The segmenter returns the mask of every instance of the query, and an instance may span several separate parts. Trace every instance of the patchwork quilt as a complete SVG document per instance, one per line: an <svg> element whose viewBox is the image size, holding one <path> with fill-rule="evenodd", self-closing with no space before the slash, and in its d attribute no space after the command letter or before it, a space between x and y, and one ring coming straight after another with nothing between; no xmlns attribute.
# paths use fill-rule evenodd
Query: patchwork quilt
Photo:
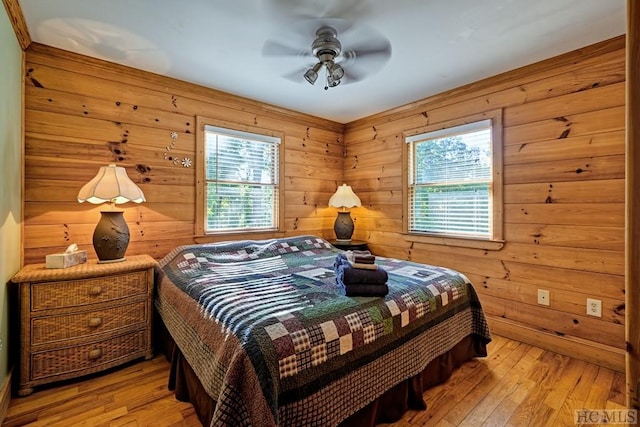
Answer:
<svg viewBox="0 0 640 427"><path fill-rule="evenodd" d="M376 256L376 263L384 267L389 276L389 294L384 297L349 297L341 295L332 265L339 251L323 239L313 236L299 236L275 240L230 242L177 247L161 261L157 271L156 306L167 328L210 396L217 402L212 425L336 425L391 387L423 370L430 361L449 350L464 337L475 334L490 342L490 334L476 293L465 276L450 269Z"/></svg>

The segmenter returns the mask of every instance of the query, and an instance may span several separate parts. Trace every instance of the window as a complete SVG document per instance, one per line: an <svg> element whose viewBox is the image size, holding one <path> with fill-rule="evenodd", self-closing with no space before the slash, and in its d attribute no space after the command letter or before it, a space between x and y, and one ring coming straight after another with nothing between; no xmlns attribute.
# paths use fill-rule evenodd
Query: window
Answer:
<svg viewBox="0 0 640 427"><path fill-rule="evenodd" d="M407 232L442 237L468 239L497 240L502 239L502 203L501 124L499 119L483 119L426 131L422 130L404 138L407 145Z"/></svg>
<svg viewBox="0 0 640 427"><path fill-rule="evenodd" d="M202 133L198 138L198 211L196 232L200 235L219 233L273 231L278 229L280 205L280 160L281 138L266 130L252 129L252 132L215 126L199 118L198 129ZM264 132L258 133L253 130Z"/></svg>

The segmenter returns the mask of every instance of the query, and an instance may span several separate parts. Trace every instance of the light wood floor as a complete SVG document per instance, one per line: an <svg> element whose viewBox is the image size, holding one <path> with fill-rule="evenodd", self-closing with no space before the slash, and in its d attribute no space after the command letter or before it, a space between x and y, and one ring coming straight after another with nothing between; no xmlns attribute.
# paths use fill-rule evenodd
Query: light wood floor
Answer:
<svg viewBox="0 0 640 427"><path fill-rule="evenodd" d="M466 363L445 383L424 393L428 407L427 411L410 411L392 426L554 426L574 426L574 410L583 408L596 409L624 409L625 378L623 374L518 342L495 336L489 347L489 357ZM96 426L200 426L190 404L176 401L166 387L169 366L164 357L158 356L152 360L139 362L103 375L50 388L39 388L30 396L12 398L3 426L69 426L73 425Z"/></svg>

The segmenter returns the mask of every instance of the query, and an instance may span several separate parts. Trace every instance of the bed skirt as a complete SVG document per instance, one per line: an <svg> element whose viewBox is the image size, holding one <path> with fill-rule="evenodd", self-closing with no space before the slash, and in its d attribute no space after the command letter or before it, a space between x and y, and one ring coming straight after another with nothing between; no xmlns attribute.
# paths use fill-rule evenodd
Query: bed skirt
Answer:
<svg viewBox="0 0 640 427"><path fill-rule="evenodd" d="M340 426L372 427L379 423L386 423L398 421L408 409L422 410L426 409L426 404L423 399L423 392L428 389L447 380L455 369L472 358L486 356L486 340L482 337L471 334L463 339L447 352L430 362L422 372L390 389L378 398L343 421ZM160 349L171 363L168 388L174 391L176 399L187 402L192 404L199 419L203 426L209 426L215 409L215 401L208 395L191 367L184 357L161 321L157 321L155 330L156 334L156 349ZM159 315L154 317L159 320Z"/></svg>

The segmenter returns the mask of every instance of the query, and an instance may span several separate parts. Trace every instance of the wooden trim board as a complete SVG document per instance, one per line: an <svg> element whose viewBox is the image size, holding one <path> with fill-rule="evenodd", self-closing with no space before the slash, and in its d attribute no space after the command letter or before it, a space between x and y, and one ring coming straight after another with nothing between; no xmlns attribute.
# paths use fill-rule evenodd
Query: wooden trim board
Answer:
<svg viewBox="0 0 640 427"><path fill-rule="evenodd" d="M626 381L627 405L631 408L640 409L640 325L637 314L639 306L638 301L640 297L640 266L637 261L640 254L640 225L637 220L640 210L640 175L637 170L640 159L640 150L637 145L640 141L640 121L637 116L640 112L640 99L637 95L640 88L640 35L638 28L640 24L640 7L637 1L627 0L627 7L626 100L626 217L625 274L625 288L626 308L625 337L627 350L626 359Z"/></svg>
<svg viewBox="0 0 640 427"><path fill-rule="evenodd" d="M7 415L8 409L11 399L12 370L8 374L0 390L0 423L3 422Z"/></svg>
<svg viewBox="0 0 640 427"><path fill-rule="evenodd" d="M8 15L10 22L11 22L19 44L22 50L26 50L32 41L20 6L18 0L2 0Z"/></svg>
<svg viewBox="0 0 640 427"><path fill-rule="evenodd" d="M616 348L573 337L560 336L515 323L498 317L486 315L492 334L504 337L562 354L620 372L625 372L625 350Z"/></svg>

